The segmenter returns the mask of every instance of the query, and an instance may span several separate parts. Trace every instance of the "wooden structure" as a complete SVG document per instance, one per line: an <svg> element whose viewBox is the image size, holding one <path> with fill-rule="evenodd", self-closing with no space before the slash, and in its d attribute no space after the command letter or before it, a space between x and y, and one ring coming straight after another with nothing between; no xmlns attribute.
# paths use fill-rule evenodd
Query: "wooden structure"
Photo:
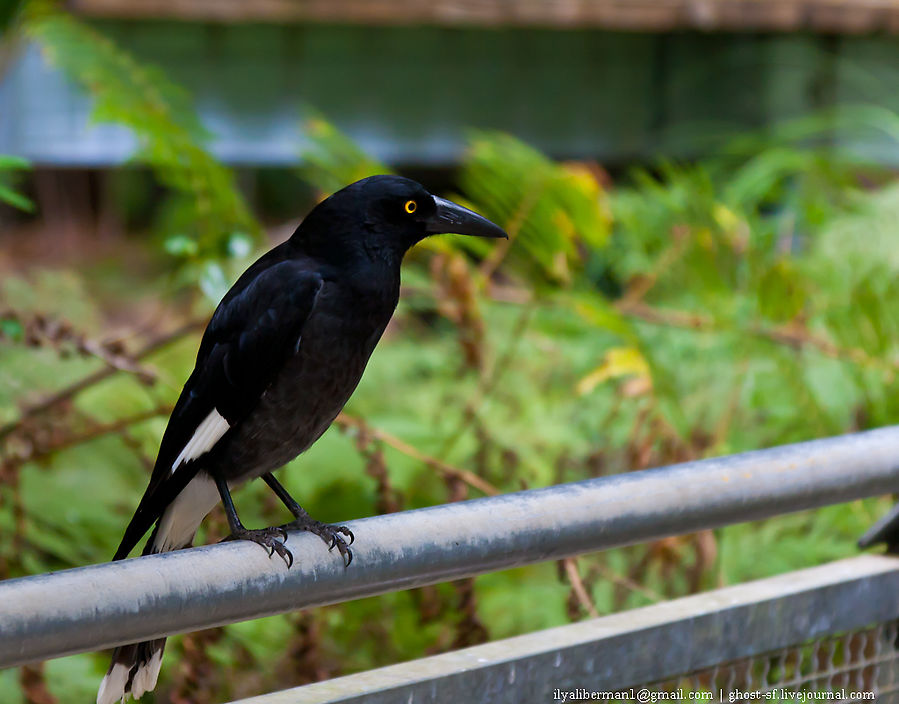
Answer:
<svg viewBox="0 0 899 704"><path fill-rule="evenodd" d="M443 26L495 26L574 28L598 28L622 31L663 32L682 30L723 31L767 31L786 32L807 31L835 33L899 32L899 3L894 0L430 0L403 0L399 2L380 0L74 0L70 5L83 14L108 18L131 19L152 17L201 21L234 22L332 22L383 25L431 24Z"/></svg>

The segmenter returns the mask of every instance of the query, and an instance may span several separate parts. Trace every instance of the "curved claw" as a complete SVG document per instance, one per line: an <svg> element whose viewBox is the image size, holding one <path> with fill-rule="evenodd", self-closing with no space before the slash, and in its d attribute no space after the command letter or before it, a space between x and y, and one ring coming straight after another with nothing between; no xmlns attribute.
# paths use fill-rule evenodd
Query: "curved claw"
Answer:
<svg viewBox="0 0 899 704"><path fill-rule="evenodd" d="M273 552L277 552L280 557L284 560L289 570L293 563L293 557L291 551L285 547L282 543L276 542L273 546Z"/></svg>
<svg viewBox="0 0 899 704"><path fill-rule="evenodd" d="M268 528L264 529L250 530L244 529L225 537L222 542L234 540L247 540L257 544L268 550L270 560L276 553L284 560L289 570L293 563L293 557L291 551L276 537L286 533L282 528Z"/></svg>
<svg viewBox="0 0 899 704"><path fill-rule="evenodd" d="M329 553L336 547L344 559L345 567L349 566L353 558L352 553L348 548L348 544L352 545L356 539L352 531L344 526L333 526L305 517L279 527L283 529L300 530L307 531L319 536L328 546ZM349 544L344 540L341 534L348 536Z"/></svg>

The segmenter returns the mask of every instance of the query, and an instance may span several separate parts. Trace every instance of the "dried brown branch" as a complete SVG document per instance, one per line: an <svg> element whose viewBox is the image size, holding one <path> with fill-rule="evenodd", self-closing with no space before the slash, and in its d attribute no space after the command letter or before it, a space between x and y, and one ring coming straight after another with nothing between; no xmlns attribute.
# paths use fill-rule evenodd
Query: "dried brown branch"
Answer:
<svg viewBox="0 0 899 704"><path fill-rule="evenodd" d="M170 414L172 410L172 405L163 404L151 409L106 423L93 423L85 430L79 433L74 433L57 438L42 446L36 446L34 451L28 459L32 460L41 458L55 452L96 439L104 435L121 432L137 424L145 422L150 419Z"/></svg>
<svg viewBox="0 0 899 704"><path fill-rule="evenodd" d="M375 480L377 485L377 494L376 509L379 514L393 513L402 510L403 502L402 493L398 491L392 486L383 451L383 442L375 439L370 433L370 428L366 425L360 425L355 439L357 449L366 460L365 472Z"/></svg>
<svg viewBox="0 0 899 704"><path fill-rule="evenodd" d="M28 419L45 412L69 400L81 392L105 380L119 371L115 367L107 366L73 383L57 392L38 402L23 408L18 419L0 427L0 440L19 429ZM135 360L141 360L190 333L201 328L205 324L205 320L193 320L173 331L160 336L150 341L130 357Z"/></svg>
<svg viewBox="0 0 899 704"><path fill-rule="evenodd" d="M23 666L19 672L19 682L26 704L57 704L58 700L51 693L47 685L45 674L44 663L40 662Z"/></svg>
<svg viewBox="0 0 899 704"><path fill-rule="evenodd" d="M83 356L92 356L102 361L114 370L132 373L143 383L149 384L155 382L155 373L139 365L135 359L128 355L119 341L109 341L101 342L91 339L86 333L76 330L72 324L65 320L49 317L40 313L25 313L11 309L0 310L0 320L18 324L22 330L22 340L26 346L52 348L64 356L74 351ZM0 339L10 337L0 332Z"/></svg>
<svg viewBox="0 0 899 704"><path fill-rule="evenodd" d="M471 369L481 371L484 364L484 339L485 331L483 319L479 309L478 298L467 260L461 255L456 253L447 255L439 254L432 257L430 264L431 277L436 287L435 297L438 311L456 326L466 366Z"/></svg>
<svg viewBox="0 0 899 704"><path fill-rule="evenodd" d="M455 649L463 648L487 642L490 638L486 627L478 616L474 579L470 578L454 582L453 586L458 598L455 610L462 617L456 625L456 633L450 648Z"/></svg>
<svg viewBox="0 0 899 704"><path fill-rule="evenodd" d="M291 637L282 649L283 654L276 667L278 687L294 687L331 678L339 672L339 663L327 657L326 650L323 646L323 636L319 621L313 612L306 611L290 615L288 619L292 629Z"/></svg>

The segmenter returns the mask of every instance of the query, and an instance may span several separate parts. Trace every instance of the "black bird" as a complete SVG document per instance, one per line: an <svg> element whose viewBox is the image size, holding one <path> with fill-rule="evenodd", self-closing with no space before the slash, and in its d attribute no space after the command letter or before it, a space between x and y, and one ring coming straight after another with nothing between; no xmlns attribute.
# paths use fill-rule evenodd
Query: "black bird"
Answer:
<svg viewBox="0 0 899 704"><path fill-rule="evenodd" d="M858 541L858 546L863 549L882 543L886 544L886 552L890 554L899 554L899 504L896 504L863 535Z"/></svg>
<svg viewBox="0 0 899 704"><path fill-rule="evenodd" d="M331 424L356 388L369 358L393 314L399 298L401 261L409 248L430 234L453 233L490 237L507 237L503 230L477 213L434 195L412 180L395 176L373 176L347 186L315 207L288 240L265 254L242 275L218 305L203 336L194 369L184 387L165 431L150 481L113 559L124 559L154 524L144 555L190 547L200 522L220 499L224 505L233 539L252 540L291 563L292 556L283 543L286 528L310 531L338 550L349 565L353 535L346 527L326 525L311 518L270 473L309 448ZM118 647L98 693L97 704L109 704L153 690L160 668L165 638ZM296 519L285 526L251 530L240 523L229 489L261 476Z"/></svg>

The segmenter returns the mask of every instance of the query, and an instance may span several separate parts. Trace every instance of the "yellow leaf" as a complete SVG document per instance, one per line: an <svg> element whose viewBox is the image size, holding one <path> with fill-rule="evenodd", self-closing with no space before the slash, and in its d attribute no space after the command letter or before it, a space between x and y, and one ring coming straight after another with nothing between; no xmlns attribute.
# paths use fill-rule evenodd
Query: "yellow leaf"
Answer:
<svg viewBox="0 0 899 704"><path fill-rule="evenodd" d="M651 387L651 379L648 362L636 347L615 347L607 351L600 366L581 379L576 386L577 393L583 395L591 392L600 384L610 379L620 378L626 376L633 376L642 381L648 391Z"/></svg>
<svg viewBox="0 0 899 704"><path fill-rule="evenodd" d="M597 181L594 175L586 165L576 162L563 162L561 167L570 186L576 188L582 193L587 196L594 199L598 199L602 192L601 184Z"/></svg>
<svg viewBox="0 0 899 704"><path fill-rule="evenodd" d="M721 203L717 203L713 209L713 217L722 230L730 231L738 228L741 222L741 218L725 205Z"/></svg>

